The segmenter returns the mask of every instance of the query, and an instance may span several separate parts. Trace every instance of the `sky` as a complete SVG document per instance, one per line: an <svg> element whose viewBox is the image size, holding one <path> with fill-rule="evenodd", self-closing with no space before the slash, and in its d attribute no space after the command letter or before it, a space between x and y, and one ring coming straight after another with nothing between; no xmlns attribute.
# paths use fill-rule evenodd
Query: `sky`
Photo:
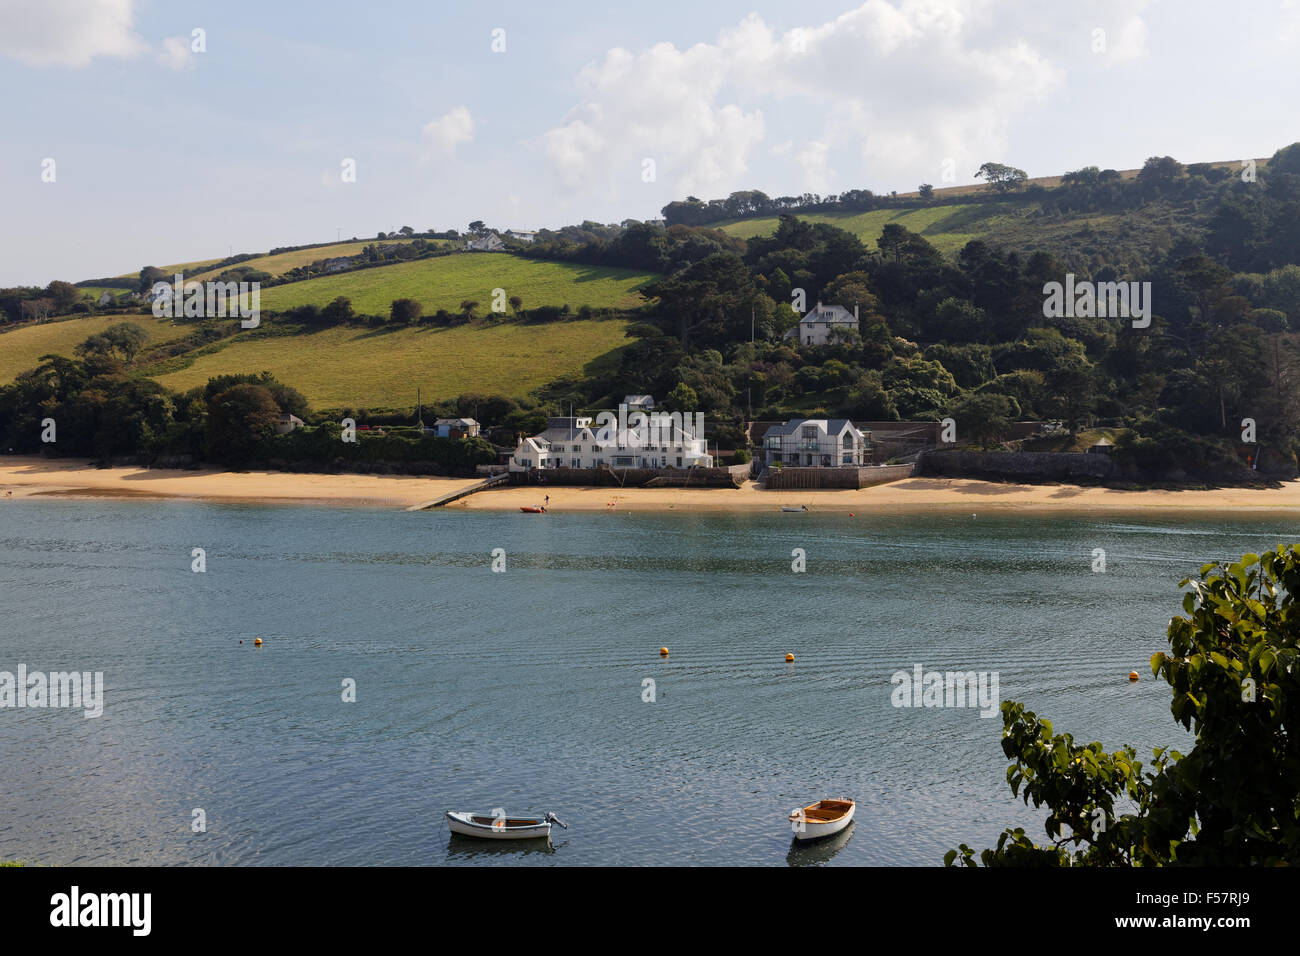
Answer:
<svg viewBox="0 0 1300 956"><path fill-rule="evenodd" d="M0 286L85 280L161 265L397 230L463 229L474 219L505 230L654 218L670 200L757 188L773 196L863 188L879 192L970 183L981 162L1006 162L1038 177L1087 166L1134 168L1154 154L1188 162L1265 157L1300 137L1300 0L1069 0L800 0L656 0L652 3L519 2L515 0L273 3L238 0L0 0Z"/></svg>

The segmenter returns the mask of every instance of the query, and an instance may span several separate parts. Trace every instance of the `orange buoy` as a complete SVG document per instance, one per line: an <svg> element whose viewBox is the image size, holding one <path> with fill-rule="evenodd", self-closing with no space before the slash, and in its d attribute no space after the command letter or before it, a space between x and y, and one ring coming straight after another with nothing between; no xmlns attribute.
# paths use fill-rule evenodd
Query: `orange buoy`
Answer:
<svg viewBox="0 0 1300 956"><path fill-rule="evenodd" d="M1135 671L1130 671L1128 676L1130 681L1135 681L1139 680L1139 676L1138 672L1134 670Z"/></svg>
<svg viewBox="0 0 1300 956"><path fill-rule="evenodd" d="M669 649L666 647L661 647L659 652L661 656L669 656Z"/></svg>
<svg viewBox="0 0 1300 956"><path fill-rule="evenodd" d="M794 662L794 655L791 653L787 653L785 656L785 660L788 662Z"/></svg>
<svg viewBox="0 0 1300 956"><path fill-rule="evenodd" d="M254 645L257 646L261 646L263 643L262 638L258 638L254 640Z"/></svg>

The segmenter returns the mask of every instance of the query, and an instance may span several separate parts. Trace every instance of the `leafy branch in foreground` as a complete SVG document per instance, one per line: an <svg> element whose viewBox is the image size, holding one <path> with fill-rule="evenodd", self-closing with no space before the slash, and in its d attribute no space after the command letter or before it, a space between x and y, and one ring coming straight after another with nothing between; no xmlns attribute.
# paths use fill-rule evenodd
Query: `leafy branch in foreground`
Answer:
<svg viewBox="0 0 1300 956"><path fill-rule="evenodd" d="M1004 753L1015 762L1006 771L1011 791L1029 805L1048 808L1045 845L1032 841L1021 827L1002 832L995 848L982 850L977 860L985 866L1292 865L1300 863L1300 744L1294 731L1300 718L1300 671L1297 667L1297 637L1300 633L1300 544L1260 554L1245 554L1239 562L1204 565L1197 579L1184 579L1183 615L1172 618L1167 631L1171 653L1157 652L1151 659L1152 673L1170 684L1173 719L1195 734L1195 744L1187 755L1160 747L1146 768L1129 746L1107 754L1098 742L1078 746L1070 734L1055 734L1052 725L1012 700L1002 703ZM944 856L945 865L977 866L975 850L964 843Z"/></svg>

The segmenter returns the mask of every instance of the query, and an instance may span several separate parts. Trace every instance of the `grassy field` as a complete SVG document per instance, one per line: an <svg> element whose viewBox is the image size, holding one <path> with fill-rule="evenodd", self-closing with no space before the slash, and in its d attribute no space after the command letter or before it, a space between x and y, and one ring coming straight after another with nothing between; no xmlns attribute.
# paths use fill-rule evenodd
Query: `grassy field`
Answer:
<svg viewBox="0 0 1300 956"><path fill-rule="evenodd" d="M32 369L39 364L40 355L52 353L73 357L75 347L90 336L101 332L110 325L120 322L132 322L141 326L150 334L146 347L177 338L190 330L172 324L170 319L158 319L151 315L115 315L70 319L25 326L0 333L0 384L10 383L18 373Z"/></svg>
<svg viewBox="0 0 1300 956"><path fill-rule="evenodd" d="M1008 219L1015 206L1014 202L970 203L930 207L913 210L882 209L858 213L823 213L800 215L800 220L829 223L856 235L870 246L875 246L885 224L896 223L922 235L944 254L954 253L972 239L980 238L997 225ZM774 217L730 221L718 225L727 233L743 238L772 234L779 221Z"/></svg>
<svg viewBox="0 0 1300 956"><path fill-rule="evenodd" d="M348 241L270 255L266 254L235 264L239 266L250 266L278 276L293 269L320 259L353 256L370 244L392 244L412 241L404 239L392 240L365 239L367 240ZM188 278L213 277L219 270L215 267L227 257L216 258L159 266L165 273L172 274L179 271ZM444 246L452 244L452 240L438 239L427 239L429 245ZM116 277L121 278L138 278L139 270Z"/></svg>
<svg viewBox="0 0 1300 956"><path fill-rule="evenodd" d="M184 391L220 373L272 371L280 381L300 389L315 408L360 407L377 408L414 406L417 385L429 401L474 391L518 397L562 375L578 373L589 363L631 342L623 335L628 323L622 320L575 320L548 324L507 323L446 328L418 327L389 331L339 327L305 335L279 336L242 333L230 346L197 359L191 367L157 377L167 387Z"/></svg>
<svg viewBox="0 0 1300 956"><path fill-rule="evenodd" d="M384 245L406 244L413 240L385 240L369 239L360 241L340 243L258 257L238 263L233 266L196 272L192 275L187 274L187 278L203 279L213 277L225 268L250 267L267 272L277 277L294 269L322 259L348 257L360 254L363 249L371 244ZM451 244L451 240L425 240L429 245L444 247Z"/></svg>
<svg viewBox="0 0 1300 956"><path fill-rule="evenodd" d="M324 306L338 296L347 296L358 313L388 315L392 300L405 297L420 300L427 314L441 308L458 312L461 301L470 299L480 303L480 315L490 310L493 288L503 288L508 296L520 295L525 309L545 305L633 308L643 303L635 290L654 278L653 274L620 269L531 260L503 253L465 253L363 270L290 283L261 291L262 309L282 310L309 303Z"/></svg>
<svg viewBox="0 0 1300 956"><path fill-rule="evenodd" d="M221 261L223 257L159 266L165 273L172 274L178 271L188 276L191 272L195 273L212 266ZM140 269L114 277L135 279L139 277Z"/></svg>
<svg viewBox="0 0 1300 956"><path fill-rule="evenodd" d="M115 297L130 291L123 289L114 287L94 286L80 287L84 297L93 301L97 301L101 294L106 291Z"/></svg>

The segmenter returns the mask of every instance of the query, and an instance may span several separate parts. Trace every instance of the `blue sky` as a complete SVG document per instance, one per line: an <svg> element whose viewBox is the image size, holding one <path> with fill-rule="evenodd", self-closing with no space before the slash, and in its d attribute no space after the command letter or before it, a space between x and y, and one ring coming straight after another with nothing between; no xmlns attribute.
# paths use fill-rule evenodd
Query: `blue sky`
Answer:
<svg viewBox="0 0 1300 956"><path fill-rule="evenodd" d="M884 0L788 3L659 1L616 9L593 3L346 3L144 2L140 0L0 0L0 212L0 285L83 279L181 261L375 233L401 227L462 229L474 218L505 229L653 217L670 199L759 187L773 196L861 188L910 190L923 180L940 186L947 159L963 184L983 160L1004 161L1043 176L1091 164L1129 169L1155 153L1187 162L1265 156L1300 137L1300 1L1259 0L1231 5L1165 0ZM205 31L206 51L191 52L193 29ZM356 182L342 182L341 163L356 161ZM55 182L41 182L45 159L54 159ZM491 49L497 28L504 30L505 52ZM645 160L654 160L654 181L644 181Z"/></svg>

